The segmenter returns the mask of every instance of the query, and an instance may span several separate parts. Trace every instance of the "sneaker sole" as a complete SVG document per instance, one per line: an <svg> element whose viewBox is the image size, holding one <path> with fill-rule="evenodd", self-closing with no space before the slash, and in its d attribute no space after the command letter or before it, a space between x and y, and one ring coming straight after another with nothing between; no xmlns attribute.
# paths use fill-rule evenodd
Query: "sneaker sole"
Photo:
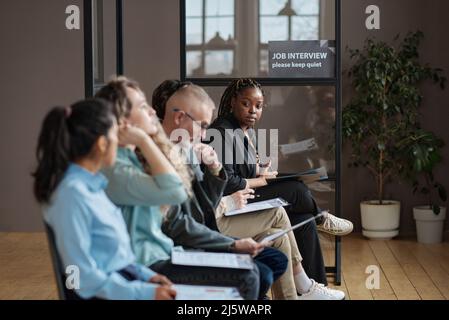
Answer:
<svg viewBox="0 0 449 320"><path fill-rule="evenodd" d="M353 230L353 228L350 229L350 230L343 232L339 232L331 231L319 226L317 226L317 230L331 235L338 236L345 236L351 234Z"/></svg>
<svg viewBox="0 0 449 320"><path fill-rule="evenodd" d="M343 299L337 300L304 300L298 299L296 300L307 301L342 301L346 300L346 297L343 297Z"/></svg>

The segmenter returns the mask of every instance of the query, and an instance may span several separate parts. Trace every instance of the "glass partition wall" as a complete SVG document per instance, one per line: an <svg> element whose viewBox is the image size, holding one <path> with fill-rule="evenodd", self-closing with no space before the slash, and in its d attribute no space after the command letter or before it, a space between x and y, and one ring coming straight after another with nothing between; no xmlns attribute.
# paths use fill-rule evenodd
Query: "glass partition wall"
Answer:
<svg viewBox="0 0 449 320"><path fill-rule="evenodd" d="M185 52L181 53L185 61L184 76L188 78L204 78L269 77L268 66L269 61L268 54L270 41L307 40L335 40L335 0L330 0L185 0Z"/></svg>
<svg viewBox="0 0 449 320"><path fill-rule="evenodd" d="M123 0L84 0L84 35L85 57L85 93L86 97L90 97L113 75L119 75L123 73Z"/></svg>
<svg viewBox="0 0 449 320"><path fill-rule="evenodd" d="M341 193L340 183L341 113L341 55L340 0L181 0L181 78L203 86L218 106L221 96L229 82L236 78L254 78L261 83L266 94L266 106L261 120L256 129L278 129L278 171L285 173L299 172L313 168L325 167L330 179L309 186L321 208L330 210L339 217ZM341 283L341 239L335 237L335 264L326 268L328 273L334 276L336 285ZM326 59L302 63L292 57L307 57L317 53L326 55ZM290 68L279 76L274 69L277 63L289 63ZM306 72L309 67L319 66L312 72ZM286 60L276 60L276 56Z"/></svg>
<svg viewBox="0 0 449 320"><path fill-rule="evenodd" d="M326 167L329 179L309 186L320 206L340 216L341 200L341 156L341 0L180 0L180 57L181 63L180 78L204 86L217 105L225 88L232 79L243 77L256 78L262 85L266 93L267 105L258 129L278 129L278 168L280 172L299 172L311 168ZM113 74L123 74L123 0L84 0L85 85L87 98ZM326 268L328 273L335 277L335 284L341 284L341 239L335 236L335 264ZM280 77L274 68L278 64L291 64ZM315 61L307 60L303 63L296 58L319 57ZM303 71L309 67L316 69L312 72ZM283 55L295 58L282 60Z"/></svg>

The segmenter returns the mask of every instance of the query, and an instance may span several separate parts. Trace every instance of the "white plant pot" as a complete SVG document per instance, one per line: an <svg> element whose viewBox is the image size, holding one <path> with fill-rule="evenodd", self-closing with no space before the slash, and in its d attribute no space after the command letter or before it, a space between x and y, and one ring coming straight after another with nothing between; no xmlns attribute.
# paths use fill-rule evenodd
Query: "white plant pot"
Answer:
<svg viewBox="0 0 449 320"><path fill-rule="evenodd" d="M443 236L444 223L446 216L446 208L442 207L440 208L440 212L438 215L434 214L432 209L429 208L429 206L424 206L420 207L413 207L413 213L415 221L416 221L417 235L418 242L425 244L433 244L442 242Z"/></svg>
<svg viewBox="0 0 449 320"><path fill-rule="evenodd" d="M360 204L361 209L362 231L363 235L371 239L385 240L394 238L399 234L400 212L400 201L385 200L381 206L378 201L365 201Z"/></svg>

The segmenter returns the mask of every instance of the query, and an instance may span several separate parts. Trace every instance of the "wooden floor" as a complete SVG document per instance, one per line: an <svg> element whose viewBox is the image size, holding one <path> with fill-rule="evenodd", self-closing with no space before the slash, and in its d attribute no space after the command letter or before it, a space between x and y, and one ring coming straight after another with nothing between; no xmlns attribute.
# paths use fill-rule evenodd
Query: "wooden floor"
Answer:
<svg viewBox="0 0 449 320"><path fill-rule="evenodd" d="M341 289L345 291L348 299L365 300L379 299L383 300L408 299L416 300L421 299L449 299L449 242L437 245L420 245L415 240L369 241L358 235L352 235L343 239L342 249L342 265L343 269ZM55 285L45 235L40 233L0 233L0 299L57 299ZM378 266L380 271L380 288L376 290L368 290L365 284L367 277L366 268L371 265ZM324 236L322 242L326 262L330 266L333 256L333 242Z"/></svg>

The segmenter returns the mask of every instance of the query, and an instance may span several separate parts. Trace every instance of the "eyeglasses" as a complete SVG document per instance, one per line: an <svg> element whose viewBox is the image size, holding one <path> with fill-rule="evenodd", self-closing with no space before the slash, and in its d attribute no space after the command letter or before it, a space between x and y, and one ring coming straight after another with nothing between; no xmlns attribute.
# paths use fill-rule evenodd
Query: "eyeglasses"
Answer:
<svg viewBox="0 0 449 320"><path fill-rule="evenodd" d="M179 112L182 113L192 120L196 125L200 126L201 130L207 130L209 128L209 124L205 123L201 123L198 121L192 116L188 113L178 108L173 108L174 113L175 112Z"/></svg>

